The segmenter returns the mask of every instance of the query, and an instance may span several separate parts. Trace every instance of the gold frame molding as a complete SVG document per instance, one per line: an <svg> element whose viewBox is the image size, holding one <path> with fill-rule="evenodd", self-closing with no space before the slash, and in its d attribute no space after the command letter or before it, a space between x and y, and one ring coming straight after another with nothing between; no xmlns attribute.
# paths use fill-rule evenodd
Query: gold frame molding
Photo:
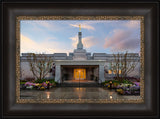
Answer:
<svg viewBox="0 0 160 119"><path fill-rule="evenodd" d="M144 103L144 16L17 16L16 19L16 103ZM132 100L122 99L111 100L103 99L20 99L20 21L23 20L140 20L141 26L141 42L140 61L141 66L140 73L140 95L141 99Z"/></svg>

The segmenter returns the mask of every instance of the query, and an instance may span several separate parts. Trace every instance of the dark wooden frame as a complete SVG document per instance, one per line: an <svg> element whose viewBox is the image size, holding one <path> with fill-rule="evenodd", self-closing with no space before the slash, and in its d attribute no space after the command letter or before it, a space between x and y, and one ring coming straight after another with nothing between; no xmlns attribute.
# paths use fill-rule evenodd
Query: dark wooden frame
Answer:
<svg viewBox="0 0 160 119"><path fill-rule="evenodd" d="M159 54L158 28L157 24L159 23L158 18L159 1L150 1L147 3L139 2L135 3L131 2L117 2L113 3L109 2L99 2L101 1L93 2L82 2L84 1L75 2L71 1L67 3L62 2L62 3L55 2L49 3L36 3L32 2L25 3L18 3L2 2L3 12L2 11L3 17L3 36L2 40L3 48L1 48L3 56L2 62L3 66L1 68L3 72L2 83L2 117L6 117L10 118L27 116L28 117L37 117L41 116L52 117L67 117L71 118L80 117L88 117L92 118L99 117L132 117L152 117L156 118L159 117L159 101L158 103L159 96L158 94L159 90L158 86L159 82L158 80L159 76ZM145 103L141 104L16 104L16 98L15 100L16 92L16 55L16 16L24 16L38 16L37 15L44 16L54 15L63 16L72 16L79 15L88 16L94 15L127 16L136 16L140 15L144 16L145 20L145 55L144 59L145 73Z"/></svg>

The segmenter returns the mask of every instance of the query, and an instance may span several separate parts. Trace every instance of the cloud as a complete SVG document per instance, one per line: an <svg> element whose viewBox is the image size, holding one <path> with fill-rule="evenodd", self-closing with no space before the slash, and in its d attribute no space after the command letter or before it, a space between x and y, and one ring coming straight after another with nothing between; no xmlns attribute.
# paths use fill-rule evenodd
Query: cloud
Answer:
<svg viewBox="0 0 160 119"><path fill-rule="evenodd" d="M96 45L97 43L98 45L98 40L92 36L88 36L90 37L86 37L82 39L82 41L85 47L88 48L89 48Z"/></svg>
<svg viewBox="0 0 160 119"><path fill-rule="evenodd" d="M47 28L50 28L52 24L49 23L51 22L44 21L40 21L42 22L37 22L37 24Z"/></svg>
<svg viewBox="0 0 160 119"><path fill-rule="evenodd" d="M97 43L98 45L98 40L93 36L90 36L82 38L82 42L84 47L87 48L89 48L96 45ZM77 48L78 40L78 36L77 35L75 36L70 38L72 41L72 46L74 49Z"/></svg>
<svg viewBox="0 0 160 119"><path fill-rule="evenodd" d="M81 24L80 23L78 24L71 24L69 25L75 27L79 27L79 24L82 25L81 26L81 28L83 28L89 30L94 30L96 29L92 26L84 23L81 23Z"/></svg>
<svg viewBox="0 0 160 119"><path fill-rule="evenodd" d="M38 20L34 21L24 21L27 25L27 22L31 25L27 27L25 27L27 26L22 24L22 28L24 27L21 37L22 39L22 45L21 51L24 52L31 52L29 51L38 52L54 53L57 52L66 52L73 51L77 46L78 40L78 36L73 35L72 30L74 26L75 27L78 28L80 23L83 29L87 29L86 34L87 37L83 37L82 40L85 49L86 48L91 48L92 51L95 47L95 51L100 49L106 51L106 48L108 48L107 51L109 52L112 50L126 50L124 49L133 50L139 50L140 40L140 21L138 20L116 20L118 21L112 20L71 20L71 22L63 20L59 22L51 21L44 21ZM71 44L63 42L63 39L72 39ZM59 31L65 35L59 37L58 31ZM71 32L71 35L68 31L68 30L71 26L72 27L69 31ZM53 37L55 36L60 38L61 39L57 39ZM27 36L22 36L25 34ZM72 35L75 37L69 37L72 36ZM25 37L28 36L30 37ZM48 38L45 37L47 36Z"/></svg>
<svg viewBox="0 0 160 119"><path fill-rule="evenodd" d="M72 41L72 47L75 49L77 47L78 41L78 36L77 35L73 37L70 37L70 38Z"/></svg>
<svg viewBox="0 0 160 119"><path fill-rule="evenodd" d="M140 48L140 38L137 36L135 36L132 30L128 30L116 29L115 31L114 29L112 36L110 37L106 37L105 40L104 48L109 48L113 51L126 51L139 52Z"/></svg>
<svg viewBox="0 0 160 119"><path fill-rule="evenodd" d="M23 27L23 25L30 25L31 26L31 30L36 31L46 32L46 30L53 31L58 31L62 29L56 24L56 22L49 20L25 20L23 21L22 19L21 24L22 22L21 26Z"/></svg>
<svg viewBox="0 0 160 119"><path fill-rule="evenodd" d="M21 53L27 53L31 52L36 53L46 53L50 54L54 53L58 53L65 52L63 53L68 53L72 50L69 48L65 48L65 44L58 42L52 40L54 39L53 37L51 41L51 38L48 38L44 40L41 42L36 42L33 40L21 34L20 41L20 47Z"/></svg>
<svg viewBox="0 0 160 119"><path fill-rule="evenodd" d="M140 21L138 20L131 20L127 22L123 25L129 28L135 28L133 29L137 28L140 28Z"/></svg>

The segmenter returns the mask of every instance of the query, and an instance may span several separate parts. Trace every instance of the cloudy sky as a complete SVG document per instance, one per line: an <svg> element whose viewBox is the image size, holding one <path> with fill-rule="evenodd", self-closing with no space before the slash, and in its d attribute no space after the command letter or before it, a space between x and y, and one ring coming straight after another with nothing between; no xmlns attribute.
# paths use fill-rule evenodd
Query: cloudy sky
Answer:
<svg viewBox="0 0 160 119"><path fill-rule="evenodd" d="M27 53L31 52L38 53L46 53L50 54L55 53L66 53L73 52L77 45L78 41L79 24L81 24L82 37L82 42L87 52L96 53L105 53L126 52L126 51L130 52L139 53L140 51L140 21L138 20L42 20L22 20L20 23L20 31L21 53Z"/></svg>

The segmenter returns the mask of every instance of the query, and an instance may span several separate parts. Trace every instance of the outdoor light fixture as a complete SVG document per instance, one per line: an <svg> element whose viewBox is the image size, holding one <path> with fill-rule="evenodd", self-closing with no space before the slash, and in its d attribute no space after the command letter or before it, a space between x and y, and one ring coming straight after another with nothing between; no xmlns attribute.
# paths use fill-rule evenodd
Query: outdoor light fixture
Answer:
<svg viewBox="0 0 160 119"><path fill-rule="evenodd" d="M47 92L47 99L50 99L50 92Z"/></svg>
<svg viewBox="0 0 160 119"><path fill-rule="evenodd" d="M110 99L112 99L112 95L110 95Z"/></svg>
<svg viewBox="0 0 160 119"><path fill-rule="evenodd" d="M109 98L112 99L113 99L112 92L109 92Z"/></svg>

